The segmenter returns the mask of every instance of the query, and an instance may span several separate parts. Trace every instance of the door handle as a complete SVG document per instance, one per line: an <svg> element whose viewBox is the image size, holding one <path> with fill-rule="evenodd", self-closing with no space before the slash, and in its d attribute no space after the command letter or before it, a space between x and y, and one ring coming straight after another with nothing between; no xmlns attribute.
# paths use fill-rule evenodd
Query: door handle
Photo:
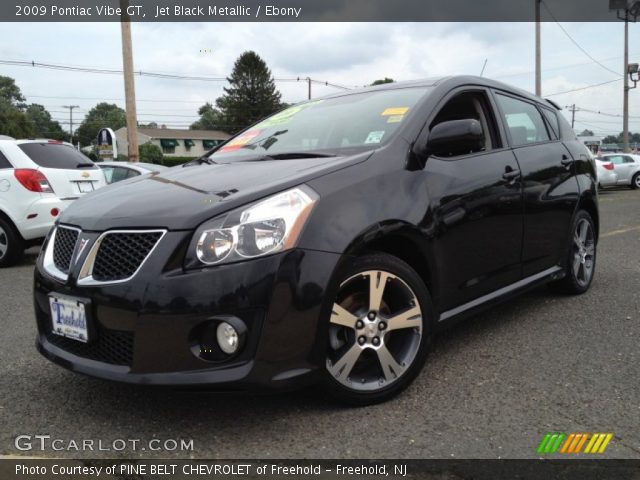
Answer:
<svg viewBox="0 0 640 480"><path fill-rule="evenodd" d="M561 160L561 164L564 166L568 166L572 164L575 161L566 155L563 155Z"/></svg>
<svg viewBox="0 0 640 480"><path fill-rule="evenodd" d="M506 167L505 171L502 176L504 180L512 180L520 176L521 173L519 169L513 169L510 167Z"/></svg>

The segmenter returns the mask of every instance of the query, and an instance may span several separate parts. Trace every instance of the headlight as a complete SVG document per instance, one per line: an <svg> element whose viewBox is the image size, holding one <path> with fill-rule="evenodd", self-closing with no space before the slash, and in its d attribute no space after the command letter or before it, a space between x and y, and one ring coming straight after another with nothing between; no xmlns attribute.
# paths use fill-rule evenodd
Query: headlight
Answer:
<svg viewBox="0 0 640 480"><path fill-rule="evenodd" d="M251 205L246 206L206 222L195 233L190 250L187 256L186 268L205 265L214 265L258 257L290 249L294 247L309 215L318 198L317 194L307 186L301 186L272 196Z"/></svg>

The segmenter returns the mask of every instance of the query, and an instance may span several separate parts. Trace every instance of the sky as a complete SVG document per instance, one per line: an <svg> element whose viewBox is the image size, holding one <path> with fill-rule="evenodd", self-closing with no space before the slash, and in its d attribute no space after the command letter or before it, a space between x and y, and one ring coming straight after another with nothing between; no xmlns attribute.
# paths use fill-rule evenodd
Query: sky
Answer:
<svg viewBox="0 0 640 480"><path fill-rule="evenodd" d="M445 75L468 74L479 75L486 60L484 75L530 91L534 91L534 23L133 23L132 32L135 70L191 76L228 77L236 59L243 51L254 50L265 60L276 79L311 78L353 88L387 77L397 80L411 80ZM576 132L589 129L599 135L618 134L622 129L622 75L623 65L624 23L568 23L542 22L542 93L563 107L568 119L571 115L566 106L574 104L582 110L576 113ZM74 66L122 69L120 23L3 23L0 30L0 60L32 61ZM0 74L14 78L29 102L42 104L68 129L68 112L62 105L79 105L74 114L74 125L98 102L105 101L124 107L124 84L122 76L0 65ZM214 81L163 79L135 76L139 123L153 122L173 128L186 128L198 118L197 109L206 102L214 102L227 82ZM275 81L285 101L290 103L306 100L307 82ZM630 91L630 131L640 131L640 93L640 89ZM630 62L640 62L640 25L630 24ZM313 98L341 91L333 87L313 84ZM565 92L611 81L607 84L570 93Z"/></svg>

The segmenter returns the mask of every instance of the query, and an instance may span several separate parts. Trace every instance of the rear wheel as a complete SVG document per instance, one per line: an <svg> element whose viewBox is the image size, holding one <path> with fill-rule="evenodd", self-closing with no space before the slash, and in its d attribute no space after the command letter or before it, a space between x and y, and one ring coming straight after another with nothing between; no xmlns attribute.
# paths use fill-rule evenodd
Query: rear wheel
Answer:
<svg viewBox="0 0 640 480"><path fill-rule="evenodd" d="M356 259L343 271L338 280L338 290L329 321L329 342L326 361L325 382L330 392L341 401L357 405L363 405L381 402L393 397L409 385L424 365L432 332L433 310L427 289L418 274L402 260L386 254L370 254Z"/></svg>
<svg viewBox="0 0 640 480"><path fill-rule="evenodd" d="M634 175L631 182L631 188L636 189L640 189L640 172Z"/></svg>
<svg viewBox="0 0 640 480"><path fill-rule="evenodd" d="M2 218L0 218L0 268L7 267L12 265L19 261L22 256L24 249L23 241L12 225Z"/></svg>
<svg viewBox="0 0 640 480"><path fill-rule="evenodd" d="M596 250L595 229L593 220L587 211L579 210L574 221L572 238L571 236L565 277L559 281L551 283L550 287L555 290L565 293L576 294L581 294L587 291L591 284L595 272L596 260Z"/></svg>

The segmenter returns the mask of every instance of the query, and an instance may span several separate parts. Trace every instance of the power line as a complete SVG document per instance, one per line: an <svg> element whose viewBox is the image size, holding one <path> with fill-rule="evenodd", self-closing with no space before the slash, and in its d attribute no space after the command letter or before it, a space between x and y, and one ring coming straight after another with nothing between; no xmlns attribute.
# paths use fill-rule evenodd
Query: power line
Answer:
<svg viewBox="0 0 640 480"><path fill-rule="evenodd" d="M618 79L608 81L596 84L589 85L570 90L560 92L556 92L551 94L543 95L546 97L550 97L564 94L571 93L588 89L594 88L605 85L617 82L622 80L622 78L618 78Z"/></svg>
<svg viewBox="0 0 640 480"><path fill-rule="evenodd" d="M540 0L545 9L549 14L554 21L563 32L579 50L583 53L595 63L601 67L609 72L614 74L619 77L623 77L623 75L613 70L606 66L596 59L583 48L568 32L560 23L555 17L549 8L544 0Z"/></svg>

